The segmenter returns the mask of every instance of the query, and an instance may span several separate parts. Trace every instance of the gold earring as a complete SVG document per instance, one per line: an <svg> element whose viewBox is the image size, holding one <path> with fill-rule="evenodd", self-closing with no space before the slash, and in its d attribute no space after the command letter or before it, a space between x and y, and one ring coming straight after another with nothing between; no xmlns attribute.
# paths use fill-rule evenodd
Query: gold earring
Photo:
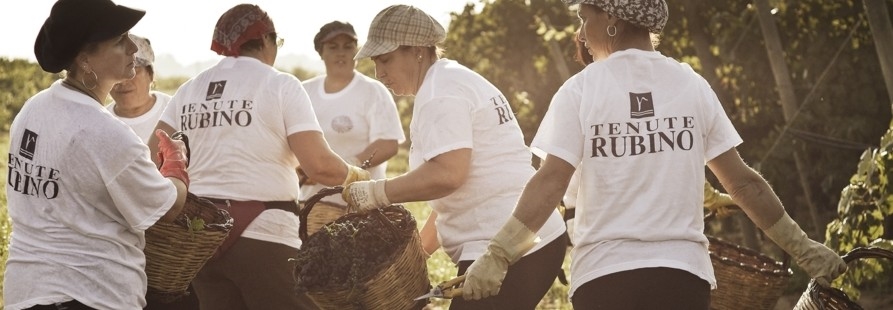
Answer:
<svg viewBox="0 0 893 310"><path fill-rule="evenodd" d="M617 29L615 25L609 25L606 30L607 30L607 32L608 36L612 37L616 36L617 32Z"/></svg>

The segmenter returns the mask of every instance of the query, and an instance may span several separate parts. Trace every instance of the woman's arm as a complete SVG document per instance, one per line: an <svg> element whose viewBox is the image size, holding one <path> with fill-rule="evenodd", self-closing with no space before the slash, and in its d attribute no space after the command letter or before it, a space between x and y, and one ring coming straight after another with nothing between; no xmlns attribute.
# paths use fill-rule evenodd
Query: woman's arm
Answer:
<svg viewBox="0 0 893 310"><path fill-rule="evenodd" d="M471 149L464 148L447 152L436 156L408 173L388 180L385 189L387 196L391 203L396 203L416 201L428 201L444 197L452 193L466 182L469 173L471 162Z"/></svg>
<svg viewBox="0 0 893 310"><path fill-rule="evenodd" d="M437 231L435 223L437 216L437 212L432 210L424 225L420 231L420 236L421 242L423 249L428 256L432 255L436 250L440 248L440 244L437 235Z"/></svg>
<svg viewBox="0 0 893 310"><path fill-rule="evenodd" d="M377 166L385 162L395 155L397 154L398 148L397 140L390 140L380 139L373 142L363 150L363 151L356 155L357 162L355 164L358 166L362 166L365 160L369 160L370 164L365 168Z"/></svg>

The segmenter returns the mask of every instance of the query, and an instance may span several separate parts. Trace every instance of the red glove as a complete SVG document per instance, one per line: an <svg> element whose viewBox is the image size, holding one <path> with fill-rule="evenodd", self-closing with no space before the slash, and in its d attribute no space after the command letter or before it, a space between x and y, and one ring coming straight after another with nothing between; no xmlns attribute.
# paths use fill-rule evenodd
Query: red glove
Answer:
<svg viewBox="0 0 893 310"><path fill-rule="evenodd" d="M189 178L186 169L188 160L186 156L186 147L184 142L172 140L165 131L158 129L155 133L159 141L158 145L159 149L158 155L161 165L159 169L161 174L165 177L171 177L179 179L188 187L189 183Z"/></svg>

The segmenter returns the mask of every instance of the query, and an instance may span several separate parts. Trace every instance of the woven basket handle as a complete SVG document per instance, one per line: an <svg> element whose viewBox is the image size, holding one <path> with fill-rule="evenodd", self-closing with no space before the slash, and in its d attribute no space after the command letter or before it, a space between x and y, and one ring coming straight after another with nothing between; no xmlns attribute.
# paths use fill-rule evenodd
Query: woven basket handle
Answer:
<svg viewBox="0 0 893 310"><path fill-rule="evenodd" d="M841 290L831 287L823 287L817 284L815 279L810 280L806 293L809 299L801 299L798 303L804 303L805 306L821 310L830 309L862 309L859 305L854 302ZM841 257L847 264L855 260L865 258L882 258L893 259L893 252L877 247L857 247L847 253Z"/></svg>
<svg viewBox="0 0 893 310"><path fill-rule="evenodd" d="M308 199L298 215L300 220L299 229L299 235L301 239L306 241L308 237L307 228L308 217L311 211L315 204L321 200L322 198L336 194L340 194L343 190L343 186L336 186L322 189L316 194L315 194Z"/></svg>
<svg viewBox="0 0 893 310"><path fill-rule="evenodd" d="M187 160L186 165L188 168L190 161L191 155L191 151L188 137L184 132L180 131L176 131L169 137L173 140L182 140L184 143L186 150L186 158Z"/></svg>
<svg viewBox="0 0 893 310"><path fill-rule="evenodd" d="M867 258L884 258L893 260L893 251L892 251L877 247L859 247L854 249L842 256L842 259L847 263L858 259Z"/></svg>

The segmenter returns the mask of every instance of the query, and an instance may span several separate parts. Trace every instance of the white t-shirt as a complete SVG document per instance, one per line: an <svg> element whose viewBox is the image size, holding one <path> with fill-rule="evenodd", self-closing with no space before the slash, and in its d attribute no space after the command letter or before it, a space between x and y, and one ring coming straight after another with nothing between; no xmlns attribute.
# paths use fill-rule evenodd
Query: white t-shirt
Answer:
<svg viewBox="0 0 893 310"><path fill-rule="evenodd" d="M114 109L116 102L110 103L106 108L115 116L126 124L141 138L144 143L147 143L154 130L156 127L158 121L170 100L171 96L158 91L150 91L150 95L154 95L156 99L152 108L145 113L139 116L131 118L117 115Z"/></svg>
<svg viewBox="0 0 893 310"><path fill-rule="evenodd" d="M67 88L59 80L25 103L10 128L9 173L6 186L8 208L13 226L4 282L4 300L6 309L23 309L39 304L50 304L75 299L91 307L101 309L141 309L144 305L147 282L143 249L145 244L144 231L162 217L175 202L177 195L175 186L159 173L149 156L149 149L124 125L93 99L79 92Z"/></svg>
<svg viewBox="0 0 893 310"><path fill-rule="evenodd" d="M466 182L450 195L428 202L438 213L436 224L441 245L454 262L476 259L485 252L489 241L509 218L527 182L535 171L531 164L532 154L524 142L522 132L504 95L483 77L452 60L442 59L434 63L428 71L415 99L410 127L410 139L412 143L409 154L410 169L415 169L425 162L441 154L458 149L468 148L472 150L470 169ZM541 240L529 253L537 250L559 237L566 231L557 208L537 234Z"/></svg>
<svg viewBox="0 0 893 310"><path fill-rule="evenodd" d="M326 93L324 89L325 75L315 77L304 82L303 85L307 91L326 140L333 151L347 161L360 160L350 164L359 165L367 158L356 159L356 155L363 151L373 142L379 140L395 140L399 143L406 141L395 102L386 87L380 82L354 70L354 77L344 89L334 93ZM306 199L327 187L321 184L301 186L301 199ZM377 166L368 169L372 179L381 179L386 177L387 161ZM323 201L346 205L340 195L326 196Z"/></svg>
<svg viewBox="0 0 893 310"><path fill-rule="evenodd" d="M575 246L572 256L572 292L581 285L595 278L615 272L650 267L668 267L689 271L716 287L707 247L702 212L705 163L742 142L708 83L688 66L655 52L628 50L614 53L604 60L591 64L564 84L555 95L531 145L573 164L582 171L575 222Z"/></svg>
<svg viewBox="0 0 893 310"><path fill-rule="evenodd" d="M320 131L311 103L299 80L290 74L281 72L251 57L226 57L217 64L184 83L171 100L160 121L182 131L188 136L192 153L188 170L190 174L190 191L198 196L246 201L296 201L299 195L298 180L296 172L297 160L287 141L289 135L307 130ZM264 212L249 225L242 236L300 248L297 216L284 210L272 209Z"/></svg>

